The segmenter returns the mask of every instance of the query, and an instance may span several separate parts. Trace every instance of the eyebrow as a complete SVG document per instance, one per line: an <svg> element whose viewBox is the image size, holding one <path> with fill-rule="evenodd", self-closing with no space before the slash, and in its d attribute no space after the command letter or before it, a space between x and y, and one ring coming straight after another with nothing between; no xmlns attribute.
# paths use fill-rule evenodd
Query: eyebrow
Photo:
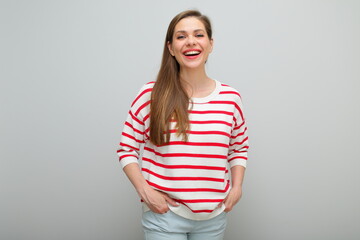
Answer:
<svg viewBox="0 0 360 240"><path fill-rule="evenodd" d="M203 29L195 29L193 32L206 31ZM180 30L176 32L174 33L186 33L186 31L184 30Z"/></svg>

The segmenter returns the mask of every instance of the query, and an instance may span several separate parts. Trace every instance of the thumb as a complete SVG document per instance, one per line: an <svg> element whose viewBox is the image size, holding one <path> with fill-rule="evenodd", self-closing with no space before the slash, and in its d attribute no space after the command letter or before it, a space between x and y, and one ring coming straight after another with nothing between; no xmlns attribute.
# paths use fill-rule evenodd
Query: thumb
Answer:
<svg viewBox="0 0 360 240"><path fill-rule="evenodd" d="M224 200L219 203L217 207L219 208L222 207L223 203L224 205L228 198L227 196Z"/></svg>
<svg viewBox="0 0 360 240"><path fill-rule="evenodd" d="M171 205L177 207L175 206L179 206L179 204L173 199L166 195L164 195L166 201Z"/></svg>

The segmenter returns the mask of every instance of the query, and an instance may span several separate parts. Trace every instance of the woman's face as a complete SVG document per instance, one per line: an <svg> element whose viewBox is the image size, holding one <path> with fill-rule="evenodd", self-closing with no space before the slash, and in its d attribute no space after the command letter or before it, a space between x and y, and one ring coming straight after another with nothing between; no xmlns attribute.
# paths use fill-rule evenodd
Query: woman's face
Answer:
<svg viewBox="0 0 360 240"><path fill-rule="evenodd" d="M213 40L209 38L205 29L204 25L201 21L194 17L188 17L179 21L175 27L174 32L173 38L173 42L171 43L168 42L168 47L170 52L176 59L179 64L181 69L192 69L204 67L206 61L208 57L212 50L213 44Z"/></svg>

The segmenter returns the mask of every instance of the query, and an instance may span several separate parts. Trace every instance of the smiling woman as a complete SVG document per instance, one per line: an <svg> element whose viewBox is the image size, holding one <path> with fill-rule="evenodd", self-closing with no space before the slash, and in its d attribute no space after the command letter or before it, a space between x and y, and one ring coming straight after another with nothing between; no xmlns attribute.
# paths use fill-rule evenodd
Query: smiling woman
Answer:
<svg viewBox="0 0 360 240"><path fill-rule="evenodd" d="M167 239L218 240L223 239L227 219L226 215L240 199L242 192L242 184L247 158L248 141L246 124L242 108L242 102L239 92L230 86L207 76L205 69L206 62L213 48L212 28L209 19L197 11L190 10L181 13L174 17L169 26L164 45L162 63L156 81L145 83L132 103L123 131L118 153L120 162L125 172L137 191L143 203L143 212L142 223L146 239L155 240ZM138 163L142 143L144 144L141 169Z"/></svg>
<svg viewBox="0 0 360 240"><path fill-rule="evenodd" d="M179 21L175 28L174 35L172 42L168 41L168 47L170 52L172 56L175 56L176 60L180 64L182 71L188 71L185 69L197 68L202 66L206 61L208 57L212 50L213 44L213 40L207 33L204 24L199 20L195 17L189 17L183 19Z"/></svg>

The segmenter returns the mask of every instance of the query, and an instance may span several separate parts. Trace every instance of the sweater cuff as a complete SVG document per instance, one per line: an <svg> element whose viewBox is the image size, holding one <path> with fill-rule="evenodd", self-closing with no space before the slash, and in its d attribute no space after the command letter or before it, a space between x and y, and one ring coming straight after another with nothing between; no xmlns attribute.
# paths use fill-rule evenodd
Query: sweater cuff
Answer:
<svg viewBox="0 0 360 240"><path fill-rule="evenodd" d="M230 166L230 168L231 168L238 165L243 166L245 168L246 168L247 162L247 160L239 158L240 159L233 159L233 160L229 162Z"/></svg>
<svg viewBox="0 0 360 240"><path fill-rule="evenodd" d="M128 156L126 157L121 160L120 159L120 163L123 169L126 165L127 165L131 163L137 163L138 165L138 161L137 157L133 156Z"/></svg>

